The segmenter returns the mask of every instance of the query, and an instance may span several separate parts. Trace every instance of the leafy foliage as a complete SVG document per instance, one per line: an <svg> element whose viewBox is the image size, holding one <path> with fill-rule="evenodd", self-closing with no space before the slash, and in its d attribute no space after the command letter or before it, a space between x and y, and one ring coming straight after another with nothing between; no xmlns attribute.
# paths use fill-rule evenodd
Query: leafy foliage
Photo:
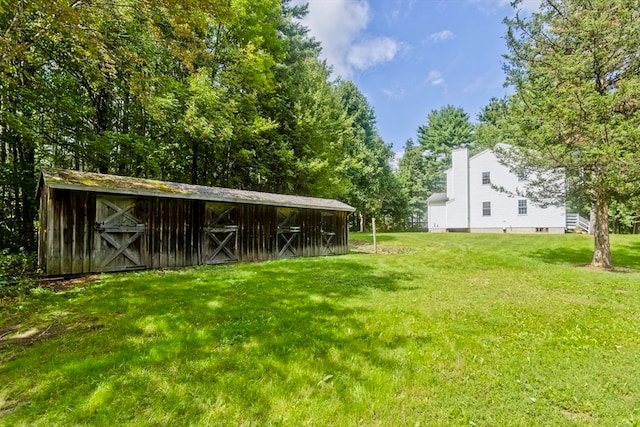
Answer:
<svg viewBox="0 0 640 427"><path fill-rule="evenodd" d="M7 248L0 251L0 298L10 297L14 297L18 296L34 285L35 282L36 260L34 255L24 251L14 252Z"/></svg>
<svg viewBox="0 0 640 427"><path fill-rule="evenodd" d="M427 199L430 193L428 187L429 183L427 173L426 160L424 156L422 147L414 144L412 140L408 140L404 147L404 153L399 163L397 175L404 196L407 201L409 217L407 226L410 228L422 228L422 224L426 222L427 204Z"/></svg>
<svg viewBox="0 0 640 427"><path fill-rule="evenodd" d="M370 129L364 134L356 130L356 118L344 109L342 91L329 80L330 70L319 58L319 46L298 22L307 10L288 1L201 0L117 1L20 0L2 3L0 10L0 247L35 250L36 182L41 167L60 167L200 184L325 197L346 197L351 194L369 214L376 203L368 199L374 194L359 177L378 174L375 197L383 192L385 169L391 150ZM358 124L374 123L372 115Z"/></svg>
<svg viewBox="0 0 640 427"><path fill-rule="evenodd" d="M336 88L342 106L350 121L350 137L345 147L345 155L344 170L351 183L347 200L356 208L360 223L360 230L364 229L366 218L382 216L389 219L388 225L402 223L406 214L406 204L399 189L399 183L391 168L390 163L394 155L389 145L385 144L379 135L375 126L375 113L364 96L357 88L353 82L338 81Z"/></svg>
<svg viewBox="0 0 640 427"><path fill-rule="evenodd" d="M461 108L448 105L436 110L431 111L427 117L427 123L418 128L418 142L424 151L427 186L428 193L442 192L445 188L444 172L451 164L451 151L456 148L472 146L473 140L473 126L470 122L468 114Z"/></svg>
<svg viewBox="0 0 640 427"><path fill-rule="evenodd" d="M540 169L561 168L571 181L571 187L579 189L589 197L595 213L595 245L593 265L611 268L608 225L609 203L637 195L640 170L636 167L640 159L640 106L637 101L640 90L640 29L638 13L640 2L623 0L554 0L544 2L540 12L527 17L516 16L506 20L508 26L507 41L510 53L506 56L508 81L517 92L509 98L508 119L503 123L514 143L530 148L525 159L528 164Z"/></svg>
<svg viewBox="0 0 640 427"><path fill-rule="evenodd" d="M508 101L506 98L500 99L496 98L492 98L487 106L484 107L477 117L478 121L475 127L474 133L475 149L492 149L498 144L504 142L510 138L504 133L505 129L501 125L506 112Z"/></svg>

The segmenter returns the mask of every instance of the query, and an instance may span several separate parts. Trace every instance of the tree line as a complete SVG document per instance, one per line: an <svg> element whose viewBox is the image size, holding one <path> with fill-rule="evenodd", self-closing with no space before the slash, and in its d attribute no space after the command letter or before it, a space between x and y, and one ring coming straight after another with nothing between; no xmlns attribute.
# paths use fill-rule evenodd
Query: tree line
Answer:
<svg viewBox="0 0 640 427"><path fill-rule="evenodd" d="M331 80L331 69L320 58L320 46L299 23L307 9L285 0L244 1L240 0L13 0L0 3L0 247L16 251L35 251L36 189L40 169L55 167L250 190L339 198L356 207L359 219L379 214L393 204L395 178L389 165L394 153L377 133L373 109L352 82Z"/></svg>
<svg viewBox="0 0 640 427"><path fill-rule="evenodd" d="M611 267L608 230L637 232L640 207L640 104L640 0L544 0L538 13L507 18L505 72L513 93L502 99L493 99L472 125L464 110L450 105L431 112L417 131L417 141L408 140L396 174L389 165L394 153L377 133L374 111L353 82L331 79L331 69L320 58L320 46L299 23L307 9L288 0L30 0L0 1L0 249L35 251L36 185L41 168L57 167L252 190L337 198L357 207L352 226L362 228L373 215L383 219L387 227L404 228L425 224L427 196L444 189L443 172L449 165L451 149L465 145L476 151L506 141L526 155L508 160L516 167L562 170L568 179L564 196L572 210L594 211L596 219L595 265Z"/></svg>

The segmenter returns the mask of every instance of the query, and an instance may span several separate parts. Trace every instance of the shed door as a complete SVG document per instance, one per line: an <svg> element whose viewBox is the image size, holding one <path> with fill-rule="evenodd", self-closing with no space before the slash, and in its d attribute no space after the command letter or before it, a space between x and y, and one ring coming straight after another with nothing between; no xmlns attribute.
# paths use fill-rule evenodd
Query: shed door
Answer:
<svg viewBox="0 0 640 427"><path fill-rule="evenodd" d="M277 208L277 242L278 258L289 258L299 256L300 248L300 236L301 232L300 219L300 212L298 209L282 208Z"/></svg>
<svg viewBox="0 0 640 427"><path fill-rule="evenodd" d="M205 264L213 264L231 262L238 260L237 251L237 234L238 228L236 216L237 208L233 205L217 203L206 203L205 222L203 229L203 255Z"/></svg>
<svg viewBox="0 0 640 427"><path fill-rule="evenodd" d="M136 200L131 198L119 198L97 197L96 202L95 247L94 245L93 271L116 271L138 269L144 269L146 266L143 255L144 239L147 229L146 225L134 215L134 209L136 205Z"/></svg>
<svg viewBox="0 0 640 427"><path fill-rule="evenodd" d="M335 228L335 221L333 213L326 212L322 212L321 217L321 224L322 250L321 251L322 255L334 255L334 250L333 250L335 242L334 241L336 235Z"/></svg>

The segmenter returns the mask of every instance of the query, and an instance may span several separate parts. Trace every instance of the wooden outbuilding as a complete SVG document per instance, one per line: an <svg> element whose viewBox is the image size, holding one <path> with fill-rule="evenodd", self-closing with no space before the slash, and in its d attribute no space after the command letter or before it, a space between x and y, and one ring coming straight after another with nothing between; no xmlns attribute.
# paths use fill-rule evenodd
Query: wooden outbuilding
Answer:
<svg viewBox="0 0 640 427"><path fill-rule="evenodd" d="M39 265L47 275L72 275L85 273L165 268L244 261L253 261L304 256L348 254L348 216L355 208L335 200L191 185L103 174L51 169L42 172L38 190L40 205L38 248Z"/></svg>

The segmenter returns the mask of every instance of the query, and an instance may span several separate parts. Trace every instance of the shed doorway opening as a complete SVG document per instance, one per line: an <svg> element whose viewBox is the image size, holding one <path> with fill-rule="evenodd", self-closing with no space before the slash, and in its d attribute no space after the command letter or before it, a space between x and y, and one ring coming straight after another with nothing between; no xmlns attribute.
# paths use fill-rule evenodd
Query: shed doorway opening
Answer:
<svg viewBox="0 0 640 427"><path fill-rule="evenodd" d="M276 239L278 255L278 258L290 258L300 256L300 236L302 228L300 222L300 209L284 208L277 208L277 234Z"/></svg>
<svg viewBox="0 0 640 427"><path fill-rule="evenodd" d="M147 228L146 224L135 215L136 199L132 198L96 197L96 217L94 242L93 271L116 271L142 269L146 269L145 254L145 240Z"/></svg>
<svg viewBox="0 0 640 427"><path fill-rule="evenodd" d="M205 220L203 228L203 243L204 241L203 255L205 264L217 264L238 261L237 248L238 223L237 218L237 210L235 206L231 204L217 203L206 203L205 212Z"/></svg>
<svg viewBox="0 0 640 427"><path fill-rule="evenodd" d="M336 235L334 214L327 212L321 212L321 225L322 247L321 255L333 255L335 254L333 249L334 245L334 239Z"/></svg>

